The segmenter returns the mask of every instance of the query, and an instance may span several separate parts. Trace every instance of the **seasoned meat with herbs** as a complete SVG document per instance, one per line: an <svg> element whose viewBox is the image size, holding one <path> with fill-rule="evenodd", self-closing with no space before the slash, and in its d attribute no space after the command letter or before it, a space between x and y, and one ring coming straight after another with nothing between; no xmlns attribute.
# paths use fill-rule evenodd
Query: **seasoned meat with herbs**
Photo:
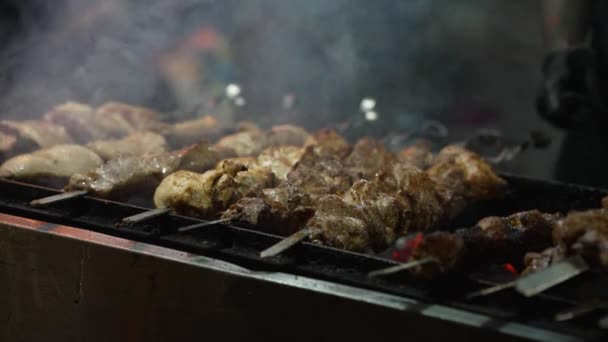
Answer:
<svg viewBox="0 0 608 342"><path fill-rule="evenodd" d="M395 155L386 149L383 143L372 138L362 138L354 145L350 154L345 159L344 163L354 178L371 179L375 174L381 170L389 167L397 161Z"/></svg>

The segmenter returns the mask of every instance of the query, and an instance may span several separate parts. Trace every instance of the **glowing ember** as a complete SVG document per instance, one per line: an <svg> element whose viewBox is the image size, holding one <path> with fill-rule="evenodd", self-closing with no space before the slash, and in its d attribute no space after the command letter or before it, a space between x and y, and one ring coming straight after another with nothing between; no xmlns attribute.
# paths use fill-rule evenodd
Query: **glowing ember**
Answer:
<svg viewBox="0 0 608 342"><path fill-rule="evenodd" d="M515 267L510 263L507 263L503 265L503 269L513 274L514 275L518 276L519 274L519 273Z"/></svg>
<svg viewBox="0 0 608 342"><path fill-rule="evenodd" d="M424 235L421 233L417 233L415 236L409 239L400 247L392 253L392 259L396 261L403 262L408 261L411 257L416 248L422 243L424 239Z"/></svg>

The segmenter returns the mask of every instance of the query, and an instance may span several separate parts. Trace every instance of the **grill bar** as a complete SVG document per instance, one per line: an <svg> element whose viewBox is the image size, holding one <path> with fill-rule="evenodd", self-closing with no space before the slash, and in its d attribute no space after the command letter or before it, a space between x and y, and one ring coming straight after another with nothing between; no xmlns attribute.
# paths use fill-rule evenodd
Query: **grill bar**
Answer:
<svg viewBox="0 0 608 342"><path fill-rule="evenodd" d="M58 191L0 179L0 211L7 213L59 224L64 224L215 258L234 263L253 270L278 271L356 287L467 311L473 313L486 315L497 321L512 322L588 339L602 338L604 332L597 328L597 320L575 320L557 323L552 319L555 313L570 308L566 303L578 303L579 299L567 297L574 293L572 282L563 284L551 290L549 294L563 297L563 302L548 300L546 295L526 299L513 291L506 291L474 301L466 300L466 294L479 289L481 285L467 277L454 275L445 281L423 282L408 278L407 274L400 273L389 277L368 278L369 272L399 265L387 259L324 247L302 242L275 257L260 258L261 251L281 241L281 237L214 222L200 229L178 232L179 228L205 223L205 221L172 214L163 215L129 225L117 225L123 218L143 213L149 209L84 196L77 201L57 202L41 208L31 206L30 202L35 199L58 194ZM516 211L536 208L542 211L563 211L596 207L606 192L582 187L568 186L557 183L543 182L512 176L505 176L510 182L512 191L505 199L476 206L454 220L452 228L469 226L482 216L493 215L505 215Z"/></svg>

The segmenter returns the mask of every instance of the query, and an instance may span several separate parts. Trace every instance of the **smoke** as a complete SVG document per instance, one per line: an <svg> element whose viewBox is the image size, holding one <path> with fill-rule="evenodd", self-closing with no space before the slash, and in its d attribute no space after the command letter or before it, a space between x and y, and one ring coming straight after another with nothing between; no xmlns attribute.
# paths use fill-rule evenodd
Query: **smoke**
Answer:
<svg viewBox="0 0 608 342"><path fill-rule="evenodd" d="M3 66L1 72L3 93L0 99L0 109L5 117L36 117L56 104L70 100L98 104L105 101L121 101L150 106L164 110L172 109L176 106L174 98L159 70L158 58L182 36L201 25L214 24L212 18L218 17L212 2L184 0L171 1L157 0L144 1L108 0L89 0L23 1L6 2L0 23L13 29L2 42L1 55Z"/></svg>
<svg viewBox="0 0 608 342"><path fill-rule="evenodd" d="M512 90L514 83L533 84L537 61L529 54L517 59L512 56L535 50L537 43L530 37L530 24L537 21L529 1L435 0L310 0L306 1L292 0L95 0L23 1L13 0L12 11L0 23L14 32L0 41L2 68L0 107L3 116L36 117L58 103L73 100L96 104L106 101L121 101L149 106L164 111L192 112L217 95L229 81L242 84L247 106L238 112L241 118L262 122L293 122L312 128L361 116L358 107L363 96L377 99L380 122L391 126L396 116L417 118L451 110L456 104L489 103L499 109L510 106L517 96ZM183 43L193 34L210 35L203 28L213 28L225 45L211 52L194 51ZM285 94L294 97L294 108L283 109ZM511 24L516 17L520 26L516 30Z"/></svg>

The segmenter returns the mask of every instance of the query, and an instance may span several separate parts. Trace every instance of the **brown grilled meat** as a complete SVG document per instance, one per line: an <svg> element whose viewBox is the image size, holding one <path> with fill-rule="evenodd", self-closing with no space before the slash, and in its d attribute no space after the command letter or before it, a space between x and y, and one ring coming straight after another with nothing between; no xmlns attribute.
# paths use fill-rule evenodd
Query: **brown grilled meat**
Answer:
<svg viewBox="0 0 608 342"><path fill-rule="evenodd" d="M263 132L255 130L244 131L225 136L218 141L215 146L221 149L229 149L234 151L238 157L251 156L256 156L268 146L268 138Z"/></svg>
<svg viewBox="0 0 608 342"><path fill-rule="evenodd" d="M250 197L244 197L237 202L222 214L222 218L230 218L237 223L254 229L285 236L289 235L304 227L315 211L315 205L309 196L296 187L288 183L282 183L279 187L264 189L255 193L249 193Z"/></svg>
<svg viewBox="0 0 608 342"><path fill-rule="evenodd" d="M373 244L370 233L373 229L369 225L366 219L366 214L360 207L349 205L340 197L336 195L327 195L320 198L315 215L308 221L307 226L312 230L309 239L314 243L325 245L348 250L362 252L370 250Z"/></svg>
<svg viewBox="0 0 608 342"><path fill-rule="evenodd" d="M305 146L313 146L314 153L319 156L330 156L334 158L343 159L350 153L351 147L346 139L333 130L323 129L316 132L306 140Z"/></svg>
<svg viewBox="0 0 608 342"><path fill-rule="evenodd" d="M303 146L309 140L311 136L307 131L300 127L292 125L279 125L277 126L273 126L267 133L268 142L269 146L295 146L299 147Z"/></svg>
<svg viewBox="0 0 608 342"><path fill-rule="evenodd" d="M556 215L542 213L536 210L517 213L506 217L490 217L480 220L475 227L468 229L460 229L453 233L447 232L437 232L426 235L411 252L411 258L417 260L430 257L435 259L439 262L423 264L411 270L413 274L422 278L431 278L437 275L458 270L473 268L494 263L512 262L521 260L528 250L541 250L552 244L551 237L553 228L558 218Z"/></svg>
<svg viewBox="0 0 608 342"><path fill-rule="evenodd" d="M200 142L204 140L211 141L218 139L223 131L223 129L218 120L211 116L202 116L202 117L174 124L166 128L163 133L170 145L174 148L179 148Z"/></svg>
<svg viewBox="0 0 608 342"><path fill-rule="evenodd" d="M409 165L415 166L423 170L427 169L433 164L434 156L432 152L432 146L430 142L425 140L418 140L413 144L403 149L398 153L397 158L399 162Z"/></svg>
<svg viewBox="0 0 608 342"><path fill-rule="evenodd" d="M473 202L498 198L502 196L506 189L506 183L502 178L498 177L491 166L482 160L480 156L464 148L457 146L447 146L441 150L434 160L433 165L426 171L430 178L436 183L444 204L446 213L446 217L451 218L458 214L464 207Z"/></svg>
<svg viewBox="0 0 608 342"><path fill-rule="evenodd" d="M98 197L119 200L133 197L150 196L158 185L165 177L179 169L202 172L211 168L218 163L222 156L207 144L203 143L186 149L154 155L134 156L125 156L110 160L96 169L86 173L75 173L69 180L66 190L85 190Z"/></svg>
<svg viewBox="0 0 608 342"><path fill-rule="evenodd" d="M102 164L102 159L92 151L84 147L77 145L57 145L46 149L42 149L29 154L25 154L14 157L3 163L0 167L0 177L12 179L31 183L57 187L62 187L65 183L73 174L94 169Z"/></svg>
<svg viewBox="0 0 608 342"><path fill-rule="evenodd" d="M178 213L205 218L215 218L223 211L227 209L250 191L255 191L256 188L266 188L274 186L274 175L268 168L254 167L249 169L245 166L227 161L223 161L216 168L201 174L187 171L178 171L165 178L157 188L154 195L154 203L159 208L170 208Z"/></svg>
<svg viewBox="0 0 608 342"><path fill-rule="evenodd" d="M331 194L336 193L341 194L348 190L352 183L352 178L345 168L340 160L333 155L327 153L320 155L316 152L319 151L313 146L307 146L304 150L299 160L287 175L287 181L299 188L307 194Z"/></svg>
<svg viewBox="0 0 608 342"><path fill-rule="evenodd" d="M389 167L397 161L397 160L394 154L387 150L383 143L372 138L362 138L354 145L350 154L345 159L344 163L355 179L371 179L379 171Z"/></svg>
<svg viewBox="0 0 608 342"><path fill-rule="evenodd" d="M569 213L566 217L558 221L553 236L555 244L562 247L567 254L580 254L584 256L589 260L599 265L604 268L608 268L608 209L603 208Z"/></svg>
<svg viewBox="0 0 608 342"><path fill-rule="evenodd" d="M412 166L397 163L386 169L379 172L373 180L382 192L393 195L401 201L402 207L407 209L403 212L403 217L401 227L398 233L401 235L407 232L419 230L426 230L442 222L445 215L442 199L440 193L437 189L437 185L424 171Z"/></svg>
<svg viewBox="0 0 608 342"><path fill-rule="evenodd" d="M165 138L158 134L150 132L145 132L141 133L133 133L122 139L100 140L87 144L87 147L95 152L106 161L117 158L121 156L140 156L146 154L160 154L166 152L168 148Z"/></svg>
<svg viewBox="0 0 608 342"><path fill-rule="evenodd" d="M292 169L300 160L305 151L304 149L293 146L281 146L279 147L270 147L261 152L257 158L257 165L271 169L277 178L282 181L286 180L288 174Z"/></svg>
<svg viewBox="0 0 608 342"><path fill-rule="evenodd" d="M270 148L258 158L258 165L271 167L278 176L279 186L262 190L240 200L224 213L223 217L229 217L247 226L284 235L290 234L303 227L314 212L320 198L328 194L343 193L350 188L352 180L339 159L334 156L327 154L320 156L315 151L314 146L309 146L303 149L293 147L275 148ZM270 156L277 153L282 154L286 160L285 162L276 161L264 163L264 159L274 159ZM282 176L287 169L287 165L291 164L297 159L296 163L283 179ZM263 227L262 223L268 225Z"/></svg>

